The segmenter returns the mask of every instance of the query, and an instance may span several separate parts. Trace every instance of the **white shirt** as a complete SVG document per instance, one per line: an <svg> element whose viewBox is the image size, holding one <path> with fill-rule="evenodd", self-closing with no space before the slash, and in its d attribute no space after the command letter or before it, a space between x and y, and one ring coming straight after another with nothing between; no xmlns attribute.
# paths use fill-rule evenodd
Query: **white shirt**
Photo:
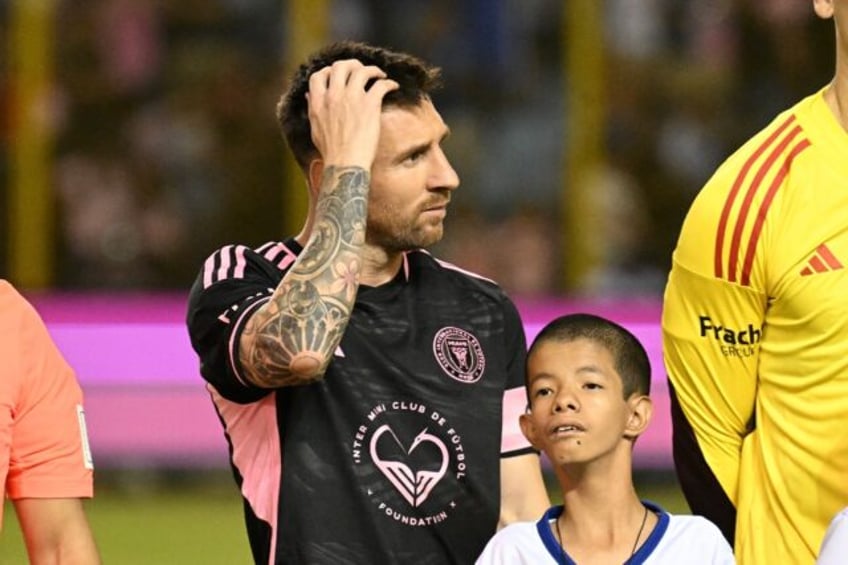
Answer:
<svg viewBox="0 0 848 565"><path fill-rule="evenodd" d="M647 539L631 558L627 560L626 565L647 564L735 564L732 549L714 524L701 516L673 516L651 502L642 501L645 506L658 515L659 521ZM564 551L551 531L551 523L559 517L563 510L563 506L554 506L537 522L521 522L512 524L499 531L489 542L475 565L530 565L559 564L576 565L567 552L567 546Z"/></svg>
<svg viewBox="0 0 848 565"><path fill-rule="evenodd" d="M817 565L844 565L848 560L848 508L845 508L834 517L830 524L823 540L817 561Z"/></svg>

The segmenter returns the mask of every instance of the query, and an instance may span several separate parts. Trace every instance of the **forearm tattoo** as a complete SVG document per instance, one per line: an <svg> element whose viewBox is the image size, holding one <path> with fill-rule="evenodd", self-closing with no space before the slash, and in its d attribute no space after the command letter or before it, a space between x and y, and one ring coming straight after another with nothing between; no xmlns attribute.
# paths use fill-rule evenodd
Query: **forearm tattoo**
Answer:
<svg viewBox="0 0 848 565"><path fill-rule="evenodd" d="M249 380L259 386L270 388L308 382L320 378L340 342L353 308L359 281L361 261L360 252L364 243L370 174L360 167L327 167L322 180L322 194L316 206L316 222L312 233L302 252L269 301L250 318L242 334L240 360Z"/></svg>

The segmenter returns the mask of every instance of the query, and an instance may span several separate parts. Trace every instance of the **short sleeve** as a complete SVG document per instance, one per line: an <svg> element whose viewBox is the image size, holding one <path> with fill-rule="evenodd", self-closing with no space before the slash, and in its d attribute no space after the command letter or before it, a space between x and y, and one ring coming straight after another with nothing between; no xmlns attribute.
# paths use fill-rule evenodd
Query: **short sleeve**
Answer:
<svg viewBox="0 0 848 565"><path fill-rule="evenodd" d="M504 301L506 346L508 353L507 377L503 400L502 442L501 449L502 456L512 456L525 454L534 451L532 447L521 431L519 423L519 416L525 411L527 404L527 398L525 388L526 337L519 313L513 303L508 299Z"/></svg>
<svg viewBox="0 0 848 565"><path fill-rule="evenodd" d="M0 379L3 383L0 395L1 463L7 463L6 494L11 498L50 498L91 497L93 493L93 467L85 424L82 391L71 368L56 347L38 314L21 296L5 287L0 298L2 317L0 324L0 339L4 361Z"/></svg>
<svg viewBox="0 0 848 565"><path fill-rule="evenodd" d="M201 376L226 399L238 403L254 402L266 395L268 391L254 386L248 382L242 373L239 361L239 338L246 322L255 310L267 301L282 278L283 274L252 250L243 246L226 246L211 255L206 261L192 287L188 301L187 326L191 344L199 358Z"/></svg>

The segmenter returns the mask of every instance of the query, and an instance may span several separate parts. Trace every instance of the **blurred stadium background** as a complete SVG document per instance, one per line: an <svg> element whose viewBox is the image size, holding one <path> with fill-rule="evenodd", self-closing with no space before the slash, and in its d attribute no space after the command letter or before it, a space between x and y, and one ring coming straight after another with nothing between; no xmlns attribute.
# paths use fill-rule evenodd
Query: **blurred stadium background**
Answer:
<svg viewBox="0 0 848 565"><path fill-rule="evenodd" d="M87 505L106 563L248 563L239 497L229 477L224 440L202 387L182 323L185 295L204 257L217 246L234 242L256 245L299 229L305 204L304 187L276 129L274 106L293 64L325 41L338 38L361 39L413 52L443 67L446 87L435 100L453 131L447 149L463 182L449 214L446 240L434 250L442 257L497 280L517 299L531 336L547 318L576 308L605 314L633 328L651 348L658 404L666 403L657 327L662 287L679 225L694 194L724 157L779 110L829 81L833 66L832 28L814 18L810 2L735 0L287 0L0 0L0 145L0 277L10 280L36 304L83 384L97 473L96 498ZM686 511L671 470L667 413L661 410L650 436L636 448L641 493L678 512ZM0 564L26 562L9 504L0 541Z"/></svg>

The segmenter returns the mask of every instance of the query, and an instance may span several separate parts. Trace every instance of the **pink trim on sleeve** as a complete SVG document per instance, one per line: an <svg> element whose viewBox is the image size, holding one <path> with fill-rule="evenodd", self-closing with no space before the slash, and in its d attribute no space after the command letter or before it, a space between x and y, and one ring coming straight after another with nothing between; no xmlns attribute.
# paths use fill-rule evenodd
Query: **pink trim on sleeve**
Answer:
<svg viewBox="0 0 848 565"><path fill-rule="evenodd" d="M237 246L235 253L235 268L233 277L239 279L244 278L244 274L246 263L245 252L247 248L243 246Z"/></svg>
<svg viewBox="0 0 848 565"><path fill-rule="evenodd" d="M501 455L531 447L529 443L521 431L519 421L520 415L525 412L527 404L527 400L525 388L521 386L504 391L503 404L503 411Z"/></svg>
<svg viewBox="0 0 848 565"><path fill-rule="evenodd" d="M266 249L263 246L263 256L270 262L276 262L277 266L280 270L284 270L297 259L297 255L283 243L278 243Z"/></svg>
<svg viewBox="0 0 848 565"><path fill-rule="evenodd" d="M282 460L276 411L276 393L272 393L261 400L250 404L238 404L225 399L210 385L206 385L223 423L232 446L232 463L242 477L241 493L257 517L269 524L271 529L270 564L274 563L278 528L278 515Z"/></svg>
<svg viewBox="0 0 848 565"><path fill-rule="evenodd" d="M203 275L203 289L207 288L212 285L213 281L213 277L215 258L217 254L211 254L206 260L204 264Z"/></svg>
<svg viewBox="0 0 848 565"><path fill-rule="evenodd" d="M229 269L231 261L230 254L231 248L232 250L232 245L228 245L223 247L220 254L221 259L221 263L218 269L217 280L221 280L226 278L228 269Z"/></svg>

